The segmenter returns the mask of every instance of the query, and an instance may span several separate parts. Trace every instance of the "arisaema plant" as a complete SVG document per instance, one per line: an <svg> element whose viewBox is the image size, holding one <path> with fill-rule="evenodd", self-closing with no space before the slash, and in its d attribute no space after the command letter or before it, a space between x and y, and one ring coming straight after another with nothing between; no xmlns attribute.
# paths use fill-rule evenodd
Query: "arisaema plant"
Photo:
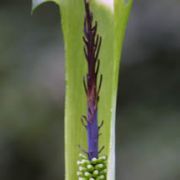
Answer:
<svg viewBox="0 0 180 180"><path fill-rule="evenodd" d="M65 62L66 82L65 115L65 180L99 180L101 179L115 180L115 119L118 79L121 51L127 23L132 4L132 0L33 0L33 10L41 4L45 2L54 2L59 6L64 37L65 54L66 64Z"/></svg>

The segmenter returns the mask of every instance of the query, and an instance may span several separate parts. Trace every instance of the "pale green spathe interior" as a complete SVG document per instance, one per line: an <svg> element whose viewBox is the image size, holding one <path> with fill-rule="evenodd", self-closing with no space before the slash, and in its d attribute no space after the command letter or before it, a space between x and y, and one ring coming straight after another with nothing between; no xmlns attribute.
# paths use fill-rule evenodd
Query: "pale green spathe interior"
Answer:
<svg viewBox="0 0 180 180"><path fill-rule="evenodd" d="M77 169L77 162L79 151L78 146L79 144L86 149L87 145L86 140L86 132L82 125L80 120L81 116L86 114L86 99L83 87L82 79L86 72L86 61L83 52L83 43L82 39L83 33L84 11L83 0L33 0L33 10L42 3L45 2L54 2L59 5L62 22L66 59L65 67L66 75L66 89L65 112L65 158L66 170L65 174L66 180L78 180L76 173ZM119 65L122 46L129 13L132 5L132 0L127 1L123 0L114 0L114 12L106 6L101 5L95 1L91 1L91 7L95 18L98 22L98 32L102 37L102 45L99 58L101 59L100 71L103 75L103 81L100 95L99 110L99 121L104 120L104 125L101 130L102 134L100 138L100 146L105 146L103 153L108 156L108 173L107 180L115 180L115 123L116 99L118 83Z"/></svg>

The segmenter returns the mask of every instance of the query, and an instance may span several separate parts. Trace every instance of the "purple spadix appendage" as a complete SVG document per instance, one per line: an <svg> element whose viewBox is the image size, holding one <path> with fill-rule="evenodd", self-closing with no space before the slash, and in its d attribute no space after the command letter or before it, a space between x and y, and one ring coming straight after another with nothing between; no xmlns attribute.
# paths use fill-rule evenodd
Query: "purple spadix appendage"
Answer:
<svg viewBox="0 0 180 180"><path fill-rule="evenodd" d="M87 117L85 117L86 123L88 146L88 152L87 152L89 160L91 160L94 158L98 158L99 150L98 151L99 146L98 145L99 137L98 116L98 109L99 93L101 88L102 80L102 75L100 75L99 82L98 81L98 74L100 65L100 61L98 57L99 55L101 44L102 38L97 33L97 22L93 23L93 15L90 9L89 5L89 1L85 0L84 0L85 6L84 30L84 34L83 38L84 44L84 52L87 63L88 71L87 75L84 77L83 81L87 99Z"/></svg>

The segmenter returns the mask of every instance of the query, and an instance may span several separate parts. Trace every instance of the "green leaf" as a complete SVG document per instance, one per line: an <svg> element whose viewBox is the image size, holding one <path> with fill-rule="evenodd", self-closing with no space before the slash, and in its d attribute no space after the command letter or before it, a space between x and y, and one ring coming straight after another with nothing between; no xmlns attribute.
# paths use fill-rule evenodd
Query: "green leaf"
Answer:
<svg viewBox="0 0 180 180"><path fill-rule="evenodd" d="M60 5L60 8L64 38L65 54L66 61L65 65L66 77L66 88L65 111L65 158L66 170L65 172L66 180L78 180L76 173L77 169L77 161L80 150L78 148L79 144L85 148L87 147L86 132L80 121L80 117L84 114L86 114L86 99L83 87L82 78L86 73L87 67L83 51L83 40L82 42L83 31L84 11L83 0L54 0L54 2ZM111 6L100 3L100 0L91 1L91 7L95 18L98 22L98 32L103 38L100 54L101 64L100 71L103 75L103 82L100 95L99 112L99 121L103 119L105 123L101 131L102 135L100 139L100 146L105 145L105 150L103 153L108 156L108 173L107 180L115 180L115 117L118 81L120 58L128 18L132 4L132 0L114 0L114 4ZM33 8L37 7L40 4L48 0L33 0Z"/></svg>

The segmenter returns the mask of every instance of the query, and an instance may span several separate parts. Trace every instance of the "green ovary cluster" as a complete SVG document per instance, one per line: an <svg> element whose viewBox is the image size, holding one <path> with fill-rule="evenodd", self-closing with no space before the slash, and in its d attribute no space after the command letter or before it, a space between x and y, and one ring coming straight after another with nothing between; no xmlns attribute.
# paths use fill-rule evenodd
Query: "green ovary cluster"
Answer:
<svg viewBox="0 0 180 180"><path fill-rule="evenodd" d="M90 161L85 155L81 154L79 155L80 159L80 160L77 161L78 166L77 177L78 175L78 180L106 180L107 168L107 157L105 156L101 156L98 158L94 158Z"/></svg>

